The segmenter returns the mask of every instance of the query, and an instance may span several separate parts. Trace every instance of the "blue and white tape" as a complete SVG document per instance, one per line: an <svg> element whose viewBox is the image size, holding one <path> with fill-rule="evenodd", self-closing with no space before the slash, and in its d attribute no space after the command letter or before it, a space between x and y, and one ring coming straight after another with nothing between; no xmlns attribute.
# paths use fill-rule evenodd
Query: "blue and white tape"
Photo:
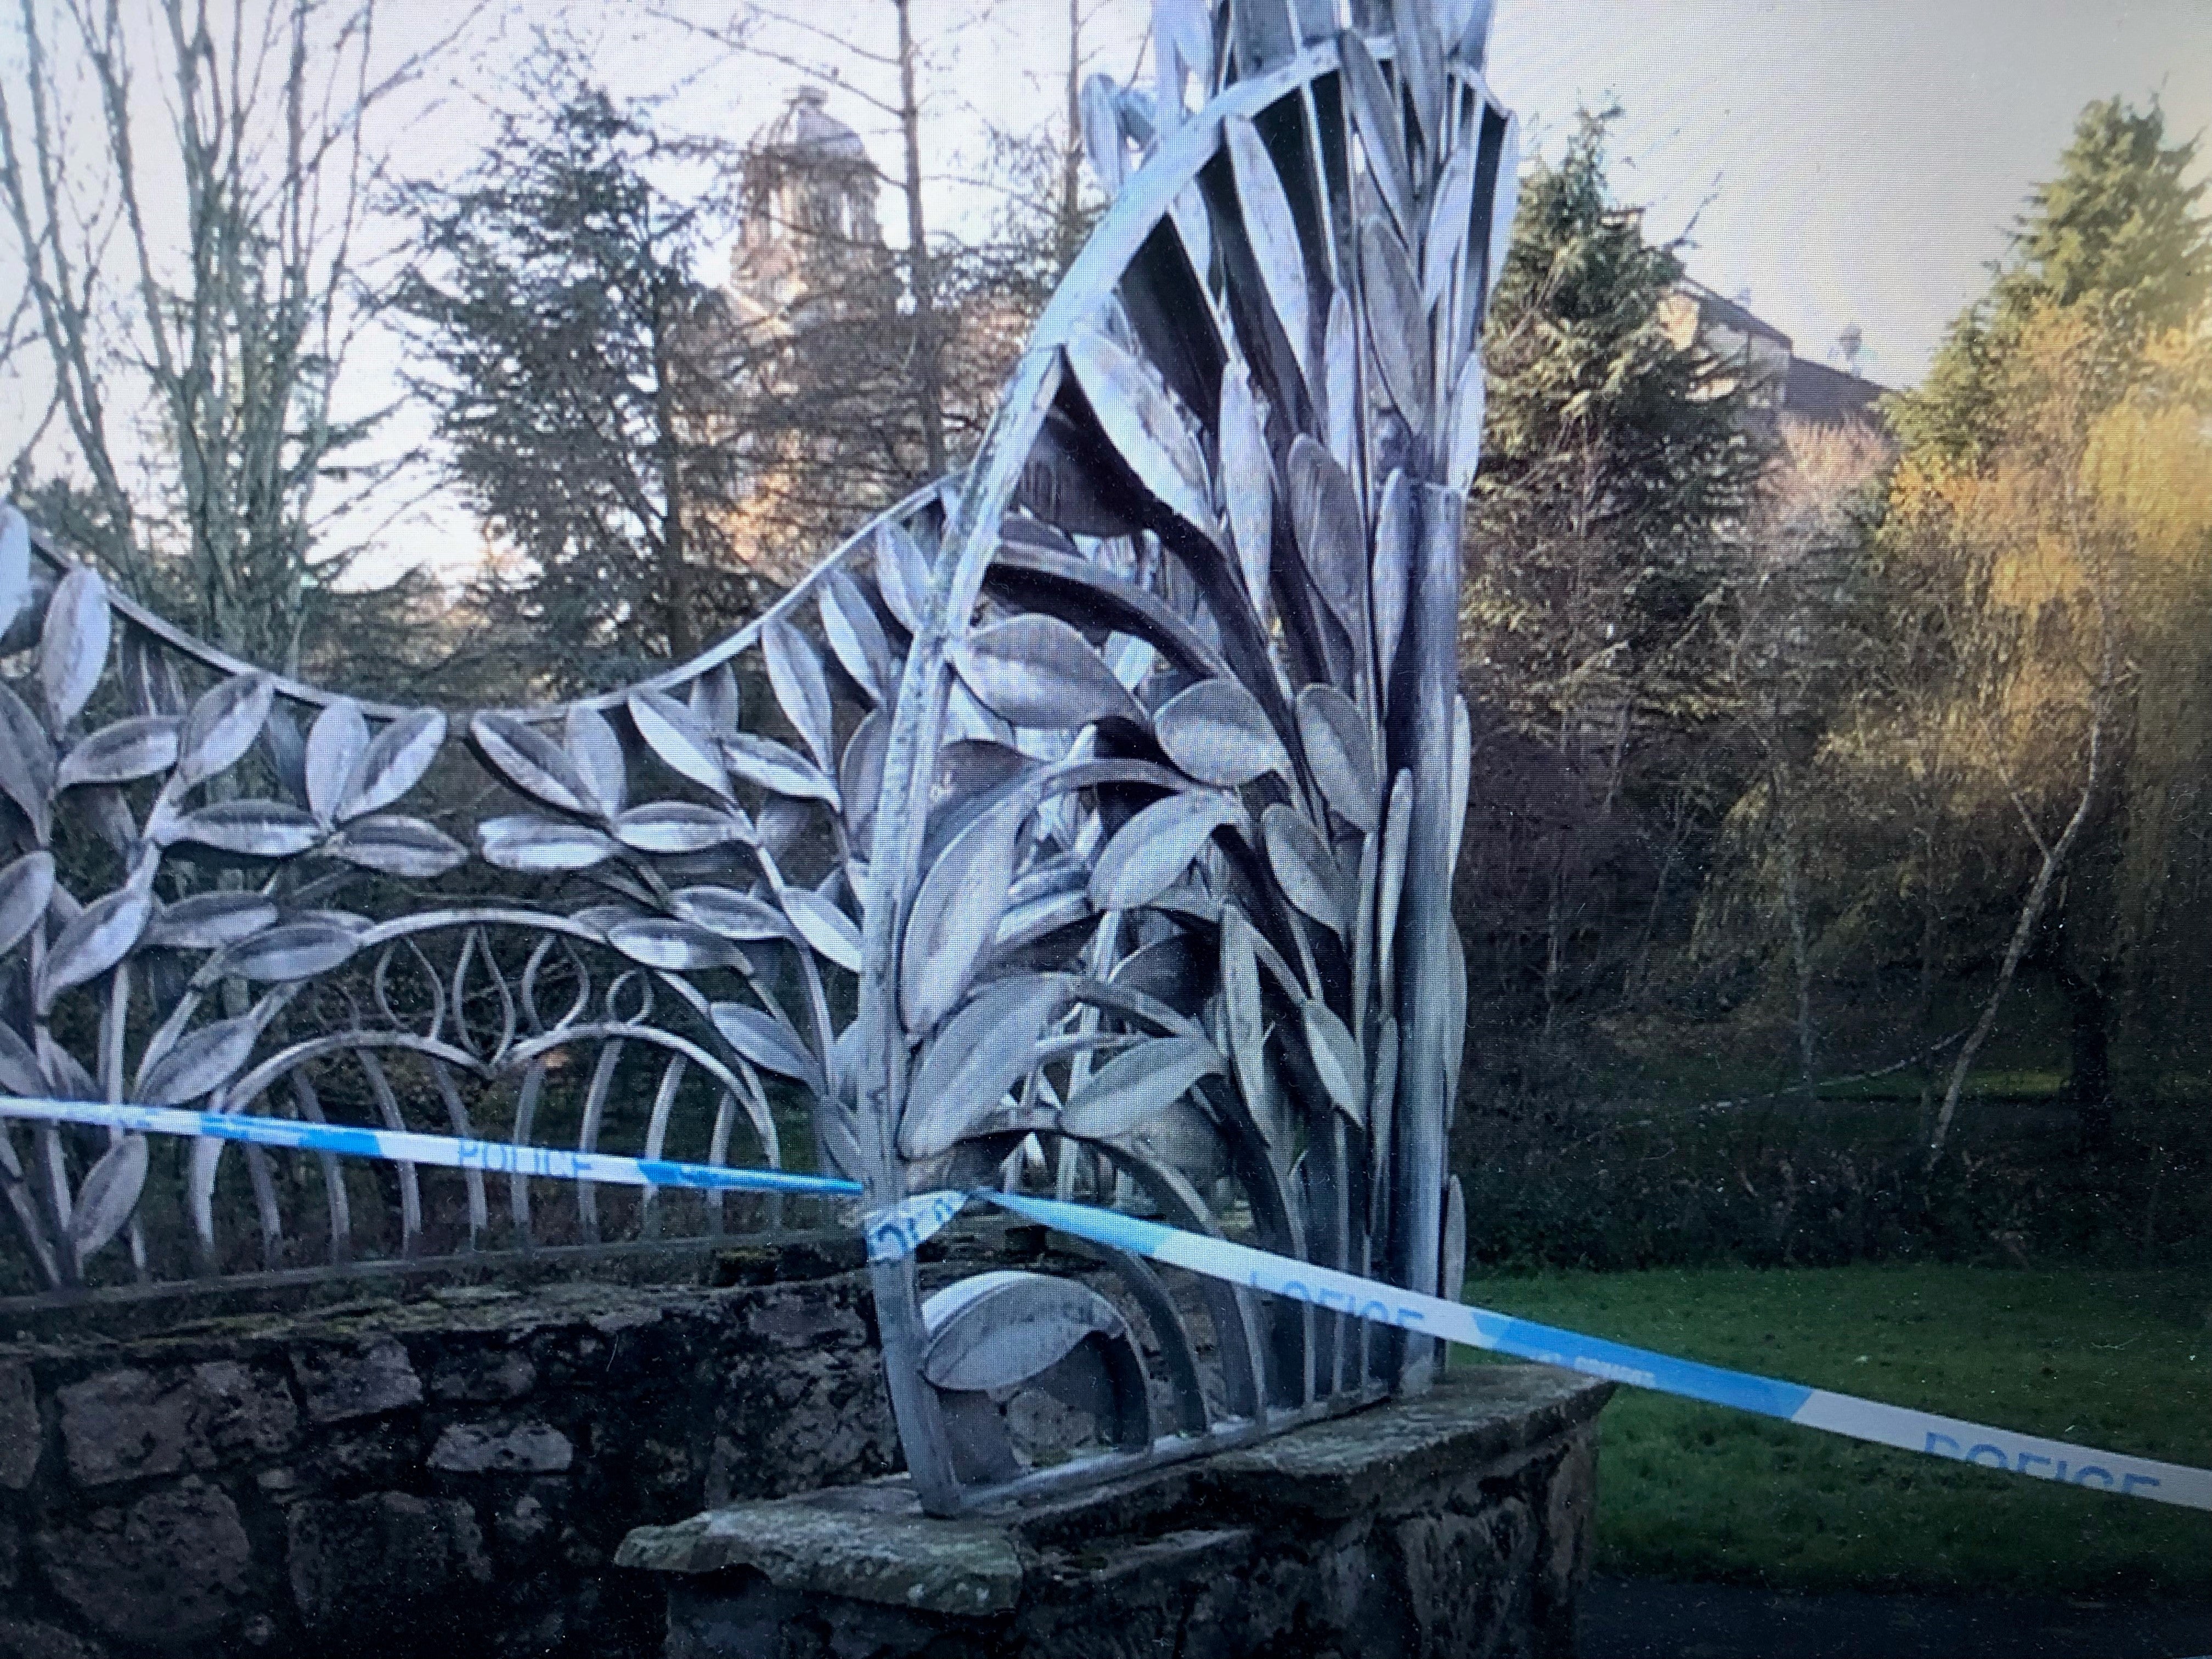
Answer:
<svg viewBox="0 0 2212 1659"><path fill-rule="evenodd" d="M1679 1396L1730 1407L1841 1436L2070 1485L2212 1511L2212 1471L2075 1445L1684 1359L1407 1291L1396 1286L1094 1206L989 1190L923 1193L861 1218L870 1259L884 1261L908 1256L976 1198L1056 1231L1210 1277L1379 1323ZM396 1131L142 1106L0 1097L0 1115L453 1167L630 1185L860 1196L861 1184L836 1177L627 1157Z"/></svg>

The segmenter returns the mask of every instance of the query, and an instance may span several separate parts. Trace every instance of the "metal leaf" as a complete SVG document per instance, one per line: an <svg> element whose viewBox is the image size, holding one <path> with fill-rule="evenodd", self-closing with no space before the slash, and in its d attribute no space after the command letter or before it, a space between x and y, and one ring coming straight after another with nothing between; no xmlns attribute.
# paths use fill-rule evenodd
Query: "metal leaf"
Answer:
<svg viewBox="0 0 2212 1659"><path fill-rule="evenodd" d="M88 1170L72 1206L68 1231L70 1244L79 1259L89 1257L114 1238L128 1223L143 1188L149 1165L149 1147L144 1135L127 1134L114 1143Z"/></svg>
<svg viewBox="0 0 2212 1659"><path fill-rule="evenodd" d="M55 861L52 854L40 849L15 860L0 872L0 958L13 951L46 911L54 890Z"/></svg>
<svg viewBox="0 0 2212 1659"><path fill-rule="evenodd" d="M588 826L525 814L503 817L485 821L477 827L483 857L497 867L524 872L542 873L586 869L602 862L616 852L616 843L605 834Z"/></svg>
<svg viewBox="0 0 2212 1659"><path fill-rule="evenodd" d="M1396 656L1403 635L1409 599L1414 533L1413 488L1404 471L1394 470L1384 487L1375 532L1370 590L1372 617L1377 654L1377 682L1387 700Z"/></svg>
<svg viewBox="0 0 2212 1659"><path fill-rule="evenodd" d="M771 687L785 715L825 773L836 767L830 699L822 660L811 641L787 620L772 616L763 625L761 641Z"/></svg>
<svg viewBox="0 0 2212 1659"><path fill-rule="evenodd" d="M1435 0L1394 0L1393 16L1399 73L1429 149L1432 165L1441 147L1446 87L1442 42L1437 34Z"/></svg>
<svg viewBox="0 0 2212 1659"><path fill-rule="evenodd" d="M1287 195L1271 155L1250 118L1232 115L1222 125L1243 218L1261 280L1302 374L1310 381L1310 304L1301 240Z"/></svg>
<svg viewBox="0 0 2212 1659"><path fill-rule="evenodd" d="M1289 777L1292 767L1290 756L1255 696L1237 681L1215 678L1192 685L1164 704L1154 716L1154 732L1162 748L1179 769L1201 782L1221 787L1239 787L1272 771Z"/></svg>
<svg viewBox="0 0 2212 1659"><path fill-rule="evenodd" d="M1227 1067L1219 1052L1201 1036L1173 1036L1152 1039L1122 1052L1087 1079L1072 1095L1061 1114L1062 1127L1070 1134L1095 1140L1127 1135L1172 1104L1202 1078L1224 1074Z"/></svg>
<svg viewBox="0 0 2212 1659"><path fill-rule="evenodd" d="M815 891L799 886L787 886L780 896L785 910L802 939L823 958L856 974L861 967L861 937L858 927L840 908Z"/></svg>
<svg viewBox="0 0 2212 1659"><path fill-rule="evenodd" d="M1413 193L1406 137L1400 112L1401 105L1356 30L1340 36L1340 61L1353 118L1367 154L1368 173L1390 213L1401 227L1411 228Z"/></svg>
<svg viewBox="0 0 2212 1659"><path fill-rule="evenodd" d="M1480 352L1471 352L1462 364L1453 396L1446 480L1452 489L1463 492L1468 489L1479 469L1486 414L1486 379Z"/></svg>
<svg viewBox="0 0 2212 1659"><path fill-rule="evenodd" d="M684 704L665 693L641 689L629 694L628 706L633 722L653 754L677 774L721 796L730 795L730 780L722 760L722 745L733 739L727 733L719 738Z"/></svg>
<svg viewBox="0 0 2212 1659"><path fill-rule="evenodd" d="M1268 1095L1264 1067L1263 1049L1266 1030L1253 930L1241 911L1232 905L1224 905L1222 915L1220 964L1223 1005L1223 1030L1237 1084L1251 1116L1266 1136L1273 1129L1265 1108Z"/></svg>
<svg viewBox="0 0 2212 1659"><path fill-rule="evenodd" d="M818 1094L823 1091L823 1078L817 1061L781 1023L757 1009L732 1001L711 1004L709 1013L717 1030L736 1052L756 1066L805 1083Z"/></svg>
<svg viewBox="0 0 2212 1659"><path fill-rule="evenodd" d="M1520 143L1517 114L1509 114L1499 149L1488 237L1488 269L1485 295L1494 293L1510 249L1512 231L1517 210L1520 185L1518 168Z"/></svg>
<svg viewBox="0 0 2212 1659"><path fill-rule="evenodd" d="M16 1095L34 1097L48 1094L51 1085L32 1048L7 1021L0 1019L0 1089Z"/></svg>
<svg viewBox="0 0 2212 1659"><path fill-rule="evenodd" d="M1433 307L1447 293L1455 261L1468 236L1475 180L1477 149L1473 143L1464 143L1454 151L1436 188L1421 245L1421 295L1425 307Z"/></svg>
<svg viewBox="0 0 2212 1659"><path fill-rule="evenodd" d="M179 755L173 775L180 787L188 787L229 769L246 755L259 734L273 702L274 685L268 675L258 672L226 678L198 698L186 715L179 742Z"/></svg>
<svg viewBox="0 0 2212 1659"><path fill-rule="evenodd" d="M841 805L836 786L805 757L775 740L742 732L725 737L721 744L729 775L775 794L796 800L814 799L824 802L834 810Z"/></svg>
<svg viewBox="0 0 2212 1659"><path fill-rule="evenodd" d="M155 715L129 718L101 728L80 742L63 758L52 784L56 793L76 786L120 784L149 776L170 768L178 757L179 722L175 717Z"/></svg>
<svg viewBox="0 0 2212 1659"><path fill-rule="evenodd" d="M589 789L564 750L535 726L514 717L493 711L477 714L471 721L471 739L493 769L521 792L562 810L583 813L593 812Z"/></svg>
<svg viewBox="0 0 2212 1659"><path fill-rule="evenodd" d="M1369 337L1385 388L1392 402L1416 433L1431 429L1430 353L1426 314L1406 246L1395 230L1380 216L1370 215L1362 225L1360 237Z"/></svg>
<svg viewBox="0 0 2212 1659"><path fill-rule="evenodd" d="M315 977L344 963L359 948L359 935L353 927L320 921L286 922L235 944L203 966L199 977L205 981L228 976L268 982L291 982Z"/></svg>
<svg viewBox="0 0 2212 1659"><path fill-rule="evenodd" d="M846 807L848 831L857 851L866 852L870 844L873 817L881 792L890 732L890 718L886 709L872 710L858 725L846 745L837 781Z"/></svg>
<svg viewBox="0 0 2212 1659"><path fill-rule="evenodd" d="M1250 603L1264 625L1272 614L1271 578L1273 477L1261 410L1251 387L1249 370L1241 356L1231 356L1224 368L1222 383L1219 442L1221 483L1231 533Z"/></svg>
<svg viewBox="0 0 2212 1659"><path fill-rule="evenodd" d="M727 939L744 941L790 939L793 930L790 921L775 907L755 896L726 887L708 884L684 888L670 895L670 908L680 918Z"/></svg>
<svg viewBox="0 0 2212 1659"><path fill-rule="evenodd" d="M1303 688L1297 699L1297 718L1305 757L1325 799L1336 811L1363 831L1373 831L1379 821L1380 780L1366 717L1351 698L1333 686L1316 683Z"/></svg>
<svg viewBox="0 0 2212 1659"><path fill-rule="evenodd" d="M178 1106L202 1097L226 1084L246 1065L260 1035L263 1021L253 1013L213 1023L187 1033L143 1068L131 1093L137 1103L157 1106Z"/></svg>
<svg viewBox="0 0 2212 1659"><path fill-rule="evenodd" d="M1040 976L1024 976L990 985L946 1021L943 1030L925 1049L911 1078L898 1133L898 1152L908 1159L928 1158L949 1150L975 1127L999 1110L1003 1097L1036 1065L1042 1028L1064 1007L1066 995L1054 981Z"/></svg>
<svg viewBox="0 0 2212 1659"><path fill-rule="evenodd" d="M685 921L660 917L645 917L610 926L605 933L608 943L624 956L647 967L674 972L691 972L747 966L746 959L733 944L720 934Z"/></svg>
<svg viewBox="0 0 2212 1659"><path fill-rule="evenodd" d="M444 743L448 727L445 714L434 709L417 709L394 720L380 731L349 777L334 816L341 823L389 806L411 790L428 769Z"/></svg>
<svg viewBox="0 0 2212 1659"><path fill-rule="evenodd" d="M901 949L900 984L902 1014L909 1030L926 1031L955 1006L966 988L983 951L994 934L1009 896L1022 824L1030 809L1028 801L1018 796L985 811L953 836L921 884L907 918Z"/></svg>
<svg viewBox="0 0 2212 1659"><path fill-rule="evenodd" d="M1188 422L1152 374L1119 345L1094 328L1079 332L1064 348L1069 366L1101 429L1130 468L1142 488L1166 507L1211 538L1218 538L1219 526L1211 507L1205 461Z"/></svg>
<svg viewBox="0 0 2212 1659"><path fill-rule="evenodd" d="M709 670L692 684L687 705L699 722L717 737L736 730L741 713L741 698L736 674L726 661Z"/></svg>
<svg viewBox="0 0 2212 1659"><path fill-rule="evenodd" d="M22 809L40 841L46 840L50 819L50 796L56 777L53 743L41 721L5 684L0 684L0 790Z"/></svg>
<svg viewBox="0 0 2212 1659"><path fill-rule="evenodd" d="M1110 76L1096 72L1085 80L1080 90L1079 110L1083 149L1103 194L1109 201L1120 193L1126 173L1126 143L1116 99L1118 88Z"/></svg>
<svg viewBox="0 0 2212 1659"><path fill-rule="evenodd" d="M929 562L905 528L887 520L878 527L874 562L878 589L895 617L910 635L920 634L928 600Z"/></svg>
<svg viewBox="0 0 2212 1659"><path fill-rule="evenodd" d="M611 818L623 811L627 803L628 760L614 726L604 715L586 704L576 703L568 707L564 720L563 746L601 814Z"/></svg>
<svg viewBox="0 0 2212 1659"><path fill-rule="evenodd" d="M177 950L209 950L220 948L249 937L274 924L279 916L276 904L259 894L210 891L193 896L164 907L149 922L143 938L147 945Z"/></svg>
<svg viewBox="0 0 2212 1659"><path fill-rule="evenodd" d="M1079 1281L1013 1270L998 1270L963 1279L930 1297L921 1310L927 1335L920 1358L921 1374L933 1387L951 1391L980 1393L1010 1389L1042 1375L1091 1335L1123 1338L1127 1328L1120 1312L1097 1291Z"/></svg>
<svg viewBox="0 0 2212 1659"><path fill-rule="evenodd" d="M1378 886L1379 896L1377 921L1386 971L1397 927L1409 848L1413 787L1411 770L1401 769L1392 781L1385 823Z"/></svg>
<svg viewBox="0 0 2212 1659"><path fill-rule="evenodd" d="M1443 1299L1456 1303L1461 1297L1467 1264L1467 1232L1468 1222L1465 1195L1460 1177L1455 1174L1447 1180L1439 1278Z"/></svg>
<svg viewBox="0 0 2212 1659"><path fill-rule="evenodd" d="M0 635L4 635L20 614L31 593L31 549L27 521L17 509L0 503Z"/></svg>
<svg viewBox="0 0 2212 1659"><path fill-rule="evenodd" d="M1364 1125L1364 1080L1358 1046L1343 1020L1323 1003L1309 999L1302 1007L1307 1047L1316 1073L1334 1104L1357 1124Z"/></svg>
<svg viewBox="0 0 2212 1659"><path fill-rule="evenodd" d="M349 699L339 699L319 713L307 735L304 747L303 767L307 804L317 817L326 823L332 821L343 796L346 784L370 746L370 730L358 704Z"/></svg>
<svg viewBox="0 0 2212 1659"><path fill-rule="evenodd" d="M1141 810L1119 829L1101 851L1087 886L1091 902L1101 910L1135 908L1148 903L1175 884L1216 830L1241 818L1242 810L1233 799L1212 791L1170 795Z"/></svg>
<svg viewBox="0 0 2212 1659"><path fill-rule="evenodd" d="M1213 51L1212 22L1206 0L1154 0L1152 31L1157 53L1163 47L1171 47L1177 59L1196 82L1200 101L1211 94L1213 82Z"/></svg>
<svg viewBox="0 0 2212 1659"><path fill-rule="evenodd" d="M1074 627L1052 616L1031 614L1010 618L974 631L953 647L951 657L962 679L982 704L1017 726L1046 730L1071 730L1115 714L1143 726L1145 712L1103 659Z"/></svg>
<svg viewBox="0 0 2212 1659"><path fill-rule="evenodd" d="M876 612L856 580L839 568L828 574L818 593L817 607L826 641L845 672L872 701L880 705L889 701L896 686L896 669L889 641Z"/></svg>
<svg viewBox="0 0 2212 1659"><path fill-rule="evenodd" d="M1340 465L1350 469L1359 452L1362 413L1358 392L1358 331L1353 309L1341 289L1332 298L1325 341L1327 389L1326 409L1328 447Z"/></svg>
<svg viewBox="0 0 2212 1659"><path fill-rule="evenodd" d="M40 642L39 670L48 717L53 730L58 733L75 719L97 684L106 662L112 631L112 618L104 583L96 571L80 566L70 570L59 583L48 606Z"/></svg>
<svg viewBox="0 0 2212 1659"><path fill-rule="evenodd" d="M611 827L616 838L629 848L650 854L672 854L692 853L736 842L750 842L754 834L750 822L733 808L716 808L688 802L658 802L631 808L616 818Z"/></svg>
<svg viewBox="0 0 2212 1659"><path fill-rule="evenodd" d="M325 848L329 854L357 866L388 875L415 879L429 879L459 866L469 858L467 848L423 820L400 815L377 815L350 823Z"/></svg>
<svg viewBox="0 0 2212 1659"><path fill-rule="evenodd" d="M1285 897L1298 909L1341 936L1345 930L1338 873L1326 846L1314 827L1293 808L1279 804L1270 806L1263 815L1262 831L1270 866Z"/></svg>
<svg viewBox="0 0 2212 1659"><path fill-rule="evenodd" d="M1468 795L1471 786L1472 750L1471 717L1464 696L1457 696L1454 702L1447 810L1450 826L1449 867L1456 867L1462 835L1464 830Z"/></svg>
<svg viewBox="0 0 2212 1659"><path fill-rule="evenodd" d="M168 839L191 842L241 856L275 859L293 857L318 845L325 832L313 816L300 808L276 801L251 799L215 803L176 819L165 834Z"/></svg>
<svg viewBox="0 0 2212 1659"><path fill-rule="evenodd" d="M1358 639L1363 628L1368 562L1364 518L1351 476L1328 450L1309 435L1295 438L1289 456L1289 478L1292 517L1299 547L1314 583L1349 632Z"/></svg>

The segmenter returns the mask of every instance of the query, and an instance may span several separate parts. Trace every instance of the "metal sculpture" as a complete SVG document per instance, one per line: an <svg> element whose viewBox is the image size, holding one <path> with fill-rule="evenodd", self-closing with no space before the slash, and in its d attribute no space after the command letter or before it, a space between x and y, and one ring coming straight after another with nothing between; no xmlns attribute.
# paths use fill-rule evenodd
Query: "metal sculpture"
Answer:
<svg viewBox="0 0 2212 1659"><path fill-rule="evenodd" d="M1515 127L1481 79L1488 4L1352 3L1346 28L1324 0L1158 0L1152 95L1094 77L1083 94L1085 147L1112 204L1044 314L971 467L886 513L753 625L690 664L620 694L467 720L467 746L519 803L474 826L476 851L512 890L488 897L469 848L404 805L446 749L441 714L362 705L250 670L188 640L9 531L0 560L6 652L35 651L25 691L0 689L0 787L20 854L0 875L0 1089L316 1115L318 1066L354 1066L383 1121L434 1109L455 1133L546 1133L559 1088L580 1146L622 1127L653 1155L726 1158L737 1121L778 1162L777 1103L804 1106L819 1162L864 1181L874 1208L934 1188L1030 1183L1422 1290L1455 1295L1465 1217L1444 1159L1467 993L1448 897L1471 759L1455 653L1462 509L1483 424L1478 332L1512 217ZM885 1364L909 1469L932 1512L1199 1453L1422 1383L1433 1360L1424 1340L1215 1283L1178 1284L1110 1250L1092 1275L988 1272L923 1297L911 1259L873 1268ZM126 1136L90 1162L53 1127L21 1144L0 1120L0 1184L27 1257L47 1283L70 1285L118 1233L145 1268L146 1148ZM329 1206L331 1259L348 1235L343 1177L281 1189L264 1153L241 1154L265 1251L310 1188ZM203 1267L216 1264L221 1146L198 1146L182 1192ZM1072 1460L1025 1458L1024 1401L1090 1425ZM55 876L62 821L74 867L108 859L109 890L82 904ZM449 1224L472 1242L496 1230L480 1174ZM422 1195L401 1171L404 1248L429 1249ZM515 1179L508 1210L530 1237L530 1182ZM601 1237L589 1188L576 1201L578 1237ZM511 1095L471 1108L460 1085Z"/></svg>

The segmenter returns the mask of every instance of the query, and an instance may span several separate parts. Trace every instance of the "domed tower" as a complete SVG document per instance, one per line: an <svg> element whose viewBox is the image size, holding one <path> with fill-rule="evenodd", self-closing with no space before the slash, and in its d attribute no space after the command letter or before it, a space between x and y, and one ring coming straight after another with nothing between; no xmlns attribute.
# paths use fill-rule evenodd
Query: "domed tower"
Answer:
<svg viewBox="0 0 2212 1659"><path fill-rule="evenodd" d="M745 150L738 242L732 254L732 291L741 320L799 327L812 304L843 309L865 295L871 284L888 279L889 262L876 216L878 176L858 134L826 112L823 88L807 85L796 91L782 112L757 134Z"/></svg>

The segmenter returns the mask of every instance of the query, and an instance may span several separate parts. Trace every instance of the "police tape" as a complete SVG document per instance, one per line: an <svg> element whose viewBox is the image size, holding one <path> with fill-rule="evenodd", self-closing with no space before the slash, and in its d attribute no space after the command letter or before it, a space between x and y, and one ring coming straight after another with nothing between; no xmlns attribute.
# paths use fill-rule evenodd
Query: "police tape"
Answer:
<svg viewBox="0 0 2212 1659"><path fill-rule="evenodd" d="M1851 1438L2069 1485L2212 1511L2212 1471L2056 1441L1673 1357L1453 1302L1107 1209L988 1189L925 1193L865 1215L860 1223L872 1261L908 1257L973 1200L982 1200L1045 1227L1188 1271L1374 1322L1638 1387L1756 1413ZM859 1197L861 1184L836 1177L653 1159L453 1137L156 1107L0 1097L0 1115L508 1174L632 1185Z"/></svg>

